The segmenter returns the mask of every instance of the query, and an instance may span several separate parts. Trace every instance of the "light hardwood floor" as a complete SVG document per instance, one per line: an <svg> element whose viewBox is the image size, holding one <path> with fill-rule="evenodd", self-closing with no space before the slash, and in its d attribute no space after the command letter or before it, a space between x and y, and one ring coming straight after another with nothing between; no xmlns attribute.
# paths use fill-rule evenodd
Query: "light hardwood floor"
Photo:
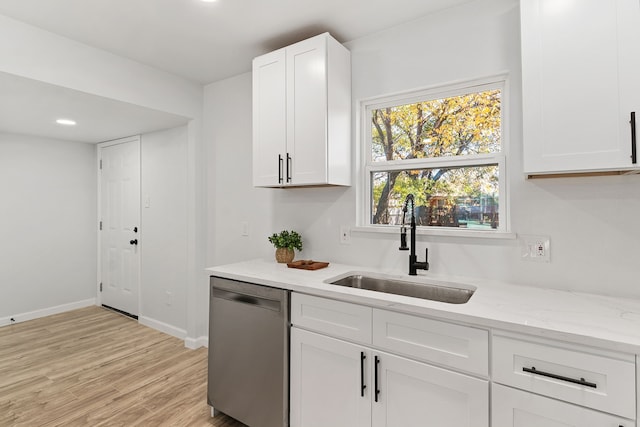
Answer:
<svg viewBox="0 0 640 427"><path fill-rule="evenodd" d="M183 341L138 324L133 320L99 307L91 307L0 328L0 426L84 426L197 426L240 427L244 425L222 414L211 419L206 399L207 367L207 349L190 350L185 348Z"/></svg>

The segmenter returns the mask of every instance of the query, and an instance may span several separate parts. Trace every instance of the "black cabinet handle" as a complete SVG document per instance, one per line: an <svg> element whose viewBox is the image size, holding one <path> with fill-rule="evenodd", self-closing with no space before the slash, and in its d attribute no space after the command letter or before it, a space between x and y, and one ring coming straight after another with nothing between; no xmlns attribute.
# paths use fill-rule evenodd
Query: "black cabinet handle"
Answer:
<svg viewBox="0 0 640 427"><path fill-rule="evenodd" d="M278 179L278 183L282 183L283 181L283 174L282 176L283 168L283 159L281 155L279 153L278 158L278 173L279 171Z"/></svg>
<svg viewBox="0 0 640 427"><path fill-rule="evenodd" d="M374 380L375 396L374 398L375 402L378 402L378 396L380 393L378 381L378 366L381 360L377 357L379 356L374 356Z"/></svg>
<svg viewBox="0 0 640 427"><path fill-rule="evenodd" d="M597 385L598 384L586 381L584 378L576 379L563 376L542 371L538 370L533 366L530 368L524 367L521 369L525 372L560 380L572 383L581 385L592 388L597 388Z"/></svg>
<svg viewBox="0 0 640 427"><path fill-rule="evenodd" d="M136 245L138 244L138 240L136 239L132 240L131 239L129 243L132 245Z"/></svg>
<svg viewBox="0 0 640 427"><path fill-rule="evenodd" d="M361 397L364 397L366 386L364 382L364 365L366 358L366 354L363 352L361 352L360 360L361 364L360 368L361 372Z"/></svg>
<svg viewBox="0 0 640 427"><path fill-rule="evenodd" d="M288 152L286 155L286 177L287 183L290 183L291 181L291 174L290 176L291 169L290 165L291 161L291 157Z"/></svg>
<svg viewBox="0 0 640 427"><path fill-rule="evenodd" d="M632 152L631 156L632 160L632 164L636 164L637 162L637 155L636 132L636 114L635 112L631 112L631 117L630 121L631 127L631 144L632 144L631 148Z"/></svg>

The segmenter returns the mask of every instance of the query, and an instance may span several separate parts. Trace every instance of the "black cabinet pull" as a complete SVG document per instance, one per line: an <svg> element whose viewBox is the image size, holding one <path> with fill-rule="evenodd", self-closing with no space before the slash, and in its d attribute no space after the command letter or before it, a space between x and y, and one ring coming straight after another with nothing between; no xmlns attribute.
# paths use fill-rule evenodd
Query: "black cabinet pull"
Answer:
<svg viewBox="0 0 640 427"><path fill-rule="evenodd" d="M377 357L379 356L374 356L374 380L375 396L374 398L375 402L378 402L378 396L380 393L378 381L378 366L381 360Z"/></svg>
<svg viewBox="0 0 640 427"><path fill-rule="evenodd" d="M631 156L632 160L632 164L636 164L637 162L637 155L636 132L636 116L635 118L636 113L635 112L631 112L631 117L630 121L631 127L631 144L632 144L631 148L632 152Z"/></svg>
<svg viewBox="0 0 640 427"><path fill-rule="evenodd" d="M364 352L361 352L360 359L361 364L360 368L361 372L361 397L364 397L364 393L366 388L366 386L364 382L364 363L366 359L366 356Z"/></svg>
<svg viewBox="0 0 640 427"><path fill-rule="evenodd" d="M281 155L279 153L278 158L278 173L279 171L278 179L278 183L282 183L283 181L283 177L282 173L283 169L283 160Z"/></svg>
<svg viewBox="0 0 640 427"><path fill-rule="evenodd" d="M563 376L542 371L538 370L533 366L530 368L524 367L521 369L525 372L560 380L593 388L597 388L597 385L598 384L586 381L584 378L576 379Z"/></svg>
<svg viewBox="0 0 640 427"><path fill-rule="evenodd" d="M291 181L291 174L290 176L291 170L290 164L291 162L291 157L288 152L286 155L286 177L287 183L290 183Z"/></svg>
<svg viewBox="0 0 640 427"><path fill-rule="evenodd" d="M138 244L138 240L136 239L132 240L131 239L129 243L132 245L136 245Z"/></svg>

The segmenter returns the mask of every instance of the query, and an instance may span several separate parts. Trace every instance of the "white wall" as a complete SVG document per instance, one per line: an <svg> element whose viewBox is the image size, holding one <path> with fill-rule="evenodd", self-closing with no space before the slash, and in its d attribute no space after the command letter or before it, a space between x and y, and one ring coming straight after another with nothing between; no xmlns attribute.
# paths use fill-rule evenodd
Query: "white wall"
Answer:
<svg viewBox="0 0 640 427"><path fill-rule="evenodd" d="M61 141L18 135L0 134L0 282L0 326L8 323L11 316L21 321L94 303L96 296L96 233L97 218L96 148L93 144ZM141 135L141 190L143 205L140 232L141 245L140 322L182 338L188 337L188 316L187 299L190 292L188 278L188 198L187 125L178 128Z"/></svg>
<svg viewBox="0 0 640 427"><path fill-rule="evenodd" d="M506 135L512 227L515 233L548 235L551 239L551 263L528 263L521 260L518 241L443 237L419 238L419 249L430 247L431 274L448 274L495 279L512 283L620 295L640 296L640 289L637 285L640 229L637 225L637 214L640 210L640 176L525 180L522 171L522 123L518 0L479 0L345 44L351 50L354 109L359 99L509 71L510 78L509 131ZM305 242L303 257L366 266L406 270L407 254L397 251L399 236L353 232L351 245L339 245L339 225L355 226L356 210L356 187L276 190L258 190L251 187L250 76L243 75L210 86L205 90L205 142L212 155L208 156L209 166L208 195L210 202L208 263L214 265L258 256L270 259L273 251L267 240L268 234L286 227L301 231ZM240 224L247 217L251 224L251 240L240 238Z"/></svg>
<svg viewBox="0 0 640 427"><path fill-rule="evenodd" d="M0 71L136 105L182 116L190 120L187 126L186 158L187 178L186 200L187 210L187 296L185 312L187 336L195 340L207 330L201 301L206 294L205 251L206 253L204 202L203 198L205 184L201 134L203 89L201 85L163 71L78 42L4 16L0 15Z"/></svg>
<svg viewBox="0 0 640 427"><path fill-rule="evenodd" d="M251 73L247 73L205 86L204 119L205 117L204 139L207 150L208 200L207 212L209 216L207 237L208 249L207 265L228 263L266 256L265 247L266 235L272 233L274 202L274 190L252 187L252 165L250 160L252 156L251 94ZM241 236L241 225L244 221L248 224L249 236Z"/></svg>
<svg viewBox="0 0 640 427"><path fill-rule="evenodd" d="M170 327L169 333L186 338L187 320L187 295L188 291L187 266L187 127L183 126L173 129L141 135L141 176L142 216L140 233L141 245L141 275L140 292L141 308L140 321L159 328Z"/></svg>
<svg viewBox="0 0 640 427"><path fill-rule="evenodd" d="M17 321L24 320L20 315L84 301L96 298L96 254L97 234L95 145L6 134L0 134L0 322L14 316Z"/></svg>

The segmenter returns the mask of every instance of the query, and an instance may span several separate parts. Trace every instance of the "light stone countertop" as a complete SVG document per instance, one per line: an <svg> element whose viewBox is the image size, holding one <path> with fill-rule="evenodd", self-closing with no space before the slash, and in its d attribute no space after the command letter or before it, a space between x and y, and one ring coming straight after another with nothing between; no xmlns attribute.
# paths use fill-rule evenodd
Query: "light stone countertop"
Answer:
<svg viewBox="0 0 640 427"><path fill-rule="evenodd" d="M332 263L326 268L312 271L291 268L273 261L253 260L207 268L209 275L259 284L319 296L381 308L499 330L523 333L558 340L640 355L640 300L507 284L489 280L438 276L429 272L419 272L417 276L410 277L405 273ZM452 304L327 284L328 279L343 277L353 272L381 274L404 280L420 281L425 283L460 284L478 289L466 304Z"/></svg>

